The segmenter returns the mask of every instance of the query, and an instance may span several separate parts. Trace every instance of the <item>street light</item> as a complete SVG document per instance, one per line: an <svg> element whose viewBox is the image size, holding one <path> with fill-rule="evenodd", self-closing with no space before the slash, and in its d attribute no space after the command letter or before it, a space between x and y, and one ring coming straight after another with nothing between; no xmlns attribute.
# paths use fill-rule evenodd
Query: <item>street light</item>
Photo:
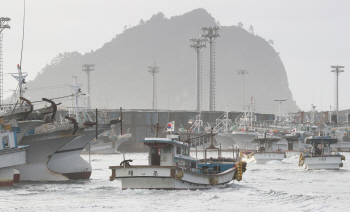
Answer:
<svg viewBox="0 0 350 212"><path fill-rule="evenodd" d="M189 120L187 130L188 143L190 138L189 129L190 129L192 124L192 120Z"/></svg>

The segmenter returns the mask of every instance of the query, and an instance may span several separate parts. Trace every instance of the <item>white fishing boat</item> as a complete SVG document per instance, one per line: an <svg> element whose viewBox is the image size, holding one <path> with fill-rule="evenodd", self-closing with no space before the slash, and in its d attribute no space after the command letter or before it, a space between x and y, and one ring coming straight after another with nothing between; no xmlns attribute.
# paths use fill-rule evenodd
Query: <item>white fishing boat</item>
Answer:
<svg viewBox="0 0 350 212"><path fill-rule="evenodd" d="M239 181L242 177L246 164L241 162L238 158L234 159L229 159L220 157L221 151L213 146L209 148L218 150L219 156L217 159L207 159L206 156L203 160L199 160L190 156L190 148L194 147L187 143L179 141L179 136L170 134L165 138L147 138L138 142L143 143L149 147L149 164L145 166L131 165L132 160L125 160L120 163L120 166L110 166L112 173L110 180L119 179L122 181L122 189L154 189L177 190L188 190L207 189L215 187L220 188L226 187L226 184L235 179ZM214 134L211 134L212 142Z"/></svg>
<svg viewBox="0 0 350 212"><path fill-rule="evenodd" d="M223 145L223 149L227 148L231 149L233 144L239 148L240 149L251 149L255 147L250 143L253 139L257 138L258 133L255 128L256 120L256 115L254 114L253 105L253 100L251 100L251 104L244 107L244 112L243 110L242 114L235 119L235 123L234 130L228 130L227 126L226 129L223 133L225 135L221 136L217 136L216 140ZM227 114L226 119L228 116Z"/></svg>
<svg viewBox="0 0 350 212"><path fill-rule="evenodd" d="M257 138L250 142L258 144L257 145L257 150L251 151L247 151L243 152L243 154L245 161L250 162L259 163L257 164L266 163L274 160L278 161L282 161L285 157L285 153L281 151L274 151L272 148L272 144L279 141L281 139L271 138Z"/></svg>
<svg viewBox="0 0 350 212"><path fill-rule="evenodd" d="M74 103L73 107L70 107L69 116L64 117L72 122L75 128L83 129L84 132L80 135L75 137L62 145L51 154L48 162L47 163L47 168L51 171L66 177L68 179L89 179L91 175L92 169L91 163L83 159L80 154L93 138L95 138L104 131L110 129L111 124L117 122L113 120L109 123L102 123L102 119L98 117L98 111L92 111L87 105L80 106L80 102L84 102L80 96L84 95L81 91L81 85L77 83L77 77L74 76L74 83L71 87L75 93ZM53 132L60 130L70 124L61 119L61 124L53 125L51 129L48 129L44 132ZM95 118L94 123L92 117L89 116L94 116Z"/></svg>
<svg viewBox="0 0 350 212"><path fill-rule="evenodd" d="M345 160L345 156L341 155L337 152L332 149L330 145L337 143L338 139L336 138L332 138L329 136L324 137L322 136L315 136L310 138L306 139L306 144L309 144L311 147L307 149L302 153L300 153L299 161L298 165L308 170L322 169L329 170L339 170L343 165L342 160Z"/></svg>

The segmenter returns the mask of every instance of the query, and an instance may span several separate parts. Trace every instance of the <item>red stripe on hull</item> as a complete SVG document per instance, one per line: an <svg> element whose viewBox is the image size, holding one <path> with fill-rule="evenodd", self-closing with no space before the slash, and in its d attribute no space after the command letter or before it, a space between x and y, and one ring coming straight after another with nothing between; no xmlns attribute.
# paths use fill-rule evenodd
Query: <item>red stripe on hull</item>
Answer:
<svg viewBox="0 0 350 212"><path fill-rule="evenodd" d="M61 175L64 175L70 179L72 180L85 179L89 179L91 175L91 171L87 172L83 172L71 173L65 173Z"/></svg>
<svg viewBox="0 0 350 212"><path fill-rule="evenodd" d="M11 186L13 186L13 180L9 180L11 181L0 181L0 187Z"/></svg>
<svg viewBox="0 0 350 212"><path fill-rule="evenodd" d="M13 181L15 183L19 183L20 179L20 174L14 174Z"/></svg>

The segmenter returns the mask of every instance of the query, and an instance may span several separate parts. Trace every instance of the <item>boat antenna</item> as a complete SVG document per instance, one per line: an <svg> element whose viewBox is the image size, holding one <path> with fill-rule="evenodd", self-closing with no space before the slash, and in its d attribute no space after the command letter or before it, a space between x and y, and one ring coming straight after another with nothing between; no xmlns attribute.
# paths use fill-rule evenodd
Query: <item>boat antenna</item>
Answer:
<svg viewBox="0 0 350 212"><path fill-rule="evenodd" d="M22 42L21 55L20 62L20 66L21 68L22 60L23 46L24 38L24 34L25 20L25 0L24 1L24 7L23 22L23 27Z"/></svg>

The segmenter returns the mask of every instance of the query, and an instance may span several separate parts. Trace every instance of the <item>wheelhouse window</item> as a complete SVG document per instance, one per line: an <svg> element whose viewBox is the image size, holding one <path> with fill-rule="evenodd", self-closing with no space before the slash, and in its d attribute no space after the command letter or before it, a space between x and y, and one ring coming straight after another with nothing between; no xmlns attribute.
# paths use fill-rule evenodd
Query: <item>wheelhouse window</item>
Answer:
<svg viewBox="0 0 350 212"><path fill-rule="evenodd" d="M176 155L177 154L181 154L181 147L177 147Z"/></svg>
<svg viewBox="0 0 350 212"><path fill-rule="evenodd" d="M163 148L163 153L170 153L171 152L171 148L167 147L169 148Z"/></svg>

